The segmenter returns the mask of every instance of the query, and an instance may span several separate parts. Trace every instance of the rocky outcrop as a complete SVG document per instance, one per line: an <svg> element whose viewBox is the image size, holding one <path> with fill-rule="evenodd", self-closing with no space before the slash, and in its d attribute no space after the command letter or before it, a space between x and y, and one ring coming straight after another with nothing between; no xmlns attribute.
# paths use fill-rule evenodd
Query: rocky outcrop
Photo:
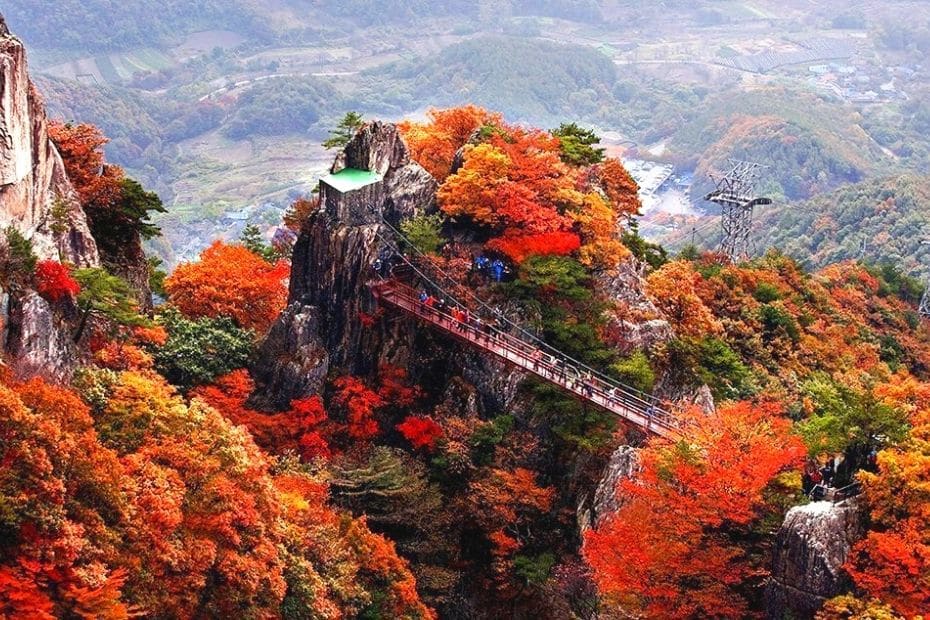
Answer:
<svg viewBox="0 0 930 620"><path fill-rule="evenodd" d="M316 307L300 299L290 304L273 326L263 344L262 353L262 362L254 368L253 379L264 388L254 394L251 404L260 409L272 410L285 407L289 398L320 392L329 370L329 358L320 338Z"/></svg>
<svg viewBox="0 0 930 620"><path fill-rule="evenodd" d="M37 293L30 291L25 293L14 303L10 305L7 328L7 351L11 368L15 376L22 377L40 376L53 381L64 381L68 380L80 355L73 341L71 328Z"/></svg>
<svg viewBox="0 0 930 620"><path fill-rule="evenodd" d="M634 477L640 469L638 449L627 444L619 447L614 451L609 460L599 483L591 499L580 504L578 512L578 520L579 528L583 531L590 528L599 526L603 520L618 509L616 490L620 481Z"/></svg>
<svg viewBox="0 0 930 620"><path fill-rule="evenodd" d="M620 263L616 272L603 274L596 279L596 286L599 292L617 303L617 313L609 320L607 330L614 335L614 345L624 353L640 350L648 350L673 338L674 333L669 322L662 317L661 313L645 293L645 275L646 264L632 257Z"/></svg>
<svg viewBox="0 0 930 620"><path fill-rule="evenodd" d="M97 247L59 154L49 138L46 115L41 99L28 77L24 45L12 35L0 16L0 229L12 226L32 241L34 251L39 258L67 261L78 266L96 266L99 262ZM54 380L66 380L80 357L72 341L70 327L43 299L33 292L26 290L3 296L4 332L3 346L14 372L21 377L41 375Z"/></svg>
<svg viewBox="0 0 930 620"><path fill-rule="evenodd" d="M96 265L98 261L97 248L70 182L67 178L61 158L48 136L46 115L41 99L28 77L25 51L22 43L11 35L4 24L0 31L0 227L13 226L32 240L36 252L40 257L66 260L80 266Z"/></svg>
<svg viewBox="0 0 930 620"><path fill-rule="evenodd" d="M367 170L383 175L382 180L354 191L343 193L321 183L321 207L304 224L294 248L288 309L278 320L262 347L254 369L258 388L252 400L257 405L281 407L292 399L305 396L318 390L328 368L361 375L372 372L380 361L406 362L415 332L407 327L382 320L368 327L362 317L376 312L366 284L372 275L370 267L383 247L386 232L382 219L397 225L400 220L423 213L433 208L437 182L420 166L412 161L397 129L393 124L374 122L363 128L347 146L334 165L333 173L346 167ZM309 377L296 378L301 372L309 372Z"/></svg>
<svg viewBox="0 0 930 620"><path fill-rule="evenodd" d="M346 167L367 170L383 175L382 180L345 194L321 183L321 207L304 224L294 249L288 310L278 319L252 367L257 386L251 404L264 409L280 409L290 401L319 391L329 371L365 376L374 373L382 362L404 367L414 381L422 385L446 385L453 377L462 377L474 386L479 408L499 409L514 399L522 376L502 363L458 345L432 330L418 328L417 323L398 315L379 316L367 283L374 275L370 267L393 236L385 221L396 228L400 221L435 209L436 180L412 159L395 125L375 121L361 130L338 157L332 169L335 173Z"/></svg>
<svg viewBox="0 0 930 620"><path fill-rule="evenodd" d="M851 584L842 567L852 546L863 535L861 511L853 499L840 504L822 501L792 508L788 513L777 535L771 576L766 592L767 617L773 620L785 618L812 618L826 600L849 590Z"/></svg>

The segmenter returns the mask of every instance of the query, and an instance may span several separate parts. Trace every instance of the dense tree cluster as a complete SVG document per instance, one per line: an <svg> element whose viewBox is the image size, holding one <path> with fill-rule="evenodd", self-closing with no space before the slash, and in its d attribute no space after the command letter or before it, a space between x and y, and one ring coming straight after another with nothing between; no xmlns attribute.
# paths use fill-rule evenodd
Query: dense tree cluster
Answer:
<svg viewBox="0 0 930 620"><path fill-rule="evenodd" d="M186 315L193 318L208 317L212 318L227 317L233 320L238 327L264 333L284 307L287 295L286 279L289 273L289 266L284 262L271 263L244 246L226 244L218 241L202 252L199 262L181 264L164 283L170 302Z"/></svg>
<svg viewBox="0 0 930 620"><path fill-rule="evenodd" d="M121 167L105 163L103 146L109 141L96 126L85 124L72 125L55 122L49 125L49 133L61 154L69 178L74 186L98 244L116 253L129 236L139 235L143 238L150 238L158 234L159 230L150 220L151 214L166 211L156 193L145 191L139 183L125 176Z"/></svg>
<svg viewBox="0 0 930 620"><path fill-rule="evenodd" d="M428 123L403 123L401 127L413 157L442 182L438 195L442 212L456 222L475 224L486 230L490 237L486 247L503 255L515 263L521 263L533 255L569 255L577 252L582 263L600 270L612 270L629 253L617 236L621 220L639 212L637 186L616 159L605 159L595 145L599 140L596 135L575 125L564 125L553 134L505 124L500 116L473 106L431 111Z"/></svg>
<svg viewBox="0 0 930 620"><path fill-rule="evenodd" d="M862 481L869 516L866 536L854 546L846 567L856 590L827 604L823 618L914 616L930 605L926 504L930 334L914 312L916 287L896 270L845 262L810 273L778 252L740 265L692 250L672 259L636 235L637 187L618 160L603 157L594 134L572 123L550 132L507 124L500 115L472 107L430 112L427 122L402 124L412 154L439 180L438 211L399 223L410 244L489 303L518 312L539 337L597 370L644 391L699 401L712 394L716 407L681 411L682 439L649 439L638 451L636 472L614 488L615 507L579 536L578 515L614 447L642 438L603 411L536 379L521 381L508 405L493 402L439 363L408 377L408 369L381 363L362 377L335 368L318 394L294 400L280 411L258 410L247 362L286 302L288 265L255 227L236 244L217 242L165 280L166 303L144 318L126 282L100 268L74 269L53 261L37 261L28 241L11 228L0 246L0 275L6 288L37 289L60 314L78 312L77 340L89 351L70 388L2 377L0 387L0 530L0 615L44 617L154 617L431 618L437 612L496 617L758 617L774 529L788 507L802 501L802 471L841 455L845 462L836 482ZM90 129L62 126L59 135L83 203L145 234L150 195L109 171L100 154L102 136ZM509 263L503 283L469 268L482 253ZM299 232L319 201L301 199L286 216L289 230ZM639 327L655 325L662 334L647 344ZM357 317L369 329L384 317L378 313ZM349 117L339 142L356 126Z"/></svg>
<svg viewBox="0 0 930 620"><path fill-rule="evenodd" d="M805 451L800 440L790 434L791 422L774 407L742 403L722 407L712 416L694 410L685 421L685 438L676 442L655 440L639 453L641 469L634 478L622 481L617 490L620 508L585 539L584 555L593 568L597 586L608 602L645 617L681 618L702 617L746 617L759 602L754 590L760 586L758 567L766 562L767 515L780 513L780 492L800 483L796 472ZM794 470L794 481L784 475Z"/></svg>
<svg viewBox="0 0 930 620"><path fill-rule="evenodd" d="M432 615L418 600L412 576L386 540L370 532L362 520L344 519L327 506L326 484L310 471L286 460L274 463L256 448L249 436L201 401L184 402L158 376L142 371L96 372L80 392L92 406L86 405L76 393L35 380L22 384L5 381L0 388L0 433L6 439L0 446L4 467L0 490L4 508L2 526L4 543L0 555L0 610L5 616L47 618L71 616L121 618L137 614L159 617L227 616L246 615L332 618L370 614L383 617L428 618Z"/></svg>

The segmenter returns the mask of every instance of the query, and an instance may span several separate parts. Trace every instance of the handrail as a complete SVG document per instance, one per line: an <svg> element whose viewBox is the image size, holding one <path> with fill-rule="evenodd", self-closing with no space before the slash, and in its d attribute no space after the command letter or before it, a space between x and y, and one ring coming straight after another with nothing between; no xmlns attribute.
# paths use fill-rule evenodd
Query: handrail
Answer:
<svg viewBox="0 0 930 620"><path fill-rule="evenodd" d="M474 293L463 287L464 292L486 310L498 321L502 321L517 330L525 337L537 343L536 348L543 349L556 359L563 359L590 375L599 377L604 381L626 392L651 406L661 408L662 401L654 396L641 391L620 381L616 380L557 349L517 323L510 320L498 310L490 306ZM408 245L414 252L422 258L436 271L444 278L458 286L458 282L454 278L432 263L428 256L422 252L400 231L391 224L382 215L381 222ZM443 287L436 283L411 262L409 258L402 253L398 253L399 257L409 266L457 306L463 309L469 308L460 302Z"/></svg>
<svg viewBox="0 0 930 620"><path fill-rule="evenodd" d="M484 348L513 363L569 390L641 426L647 430L668 437L678 435L676 420L671 414L625 391L623 387L586 373L561 359L550 356L546 357L539 349L493 326L484 323L481 328L461 321L453 315L425 305L419 298L413 288L393 280L385 280L371 285L373 291L377 297L430 322L459 337Z"/></svg>

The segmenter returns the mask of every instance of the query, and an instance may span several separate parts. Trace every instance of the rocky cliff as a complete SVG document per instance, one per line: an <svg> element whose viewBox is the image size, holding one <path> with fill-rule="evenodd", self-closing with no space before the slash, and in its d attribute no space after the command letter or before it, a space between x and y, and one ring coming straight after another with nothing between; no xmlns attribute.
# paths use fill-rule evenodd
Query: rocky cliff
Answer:
<svg viewBox="0 0 930 620"><path fill-rule="evenodd" d="M96 265L98 261L97 248L58 153L48 136L46 116L42 100L28 77L26 55L23 44L10 33L4 21L0 16L0 226L14 226L33 242L37 256L65 260L80 266Z"/></svg>
<svg viewBox="0 0 930 620"><path fill-rule="evenodd" d="M23 44L13 36L0 15L0 228L14 227L31 241L38 258L66 261L78 266L94 266L99 264L98 251L73 187L68 179L60 156L48 136L46 116L42 100L28 77L26 55ZM22 376L43 375L53 379L66 379L80 355L72 341L70 329L63 317L56 314L42 298L30 291L2 295L3 346L15 374Z"/></svg>
<svg viewBox="0 0 930 620"><path fill-rule="evenodd" d="M788 513L777 535L771 577L766 592L767 617L776 620L787 618L812 618L828 599L850 590L851 582L842 567L852 546L862 535L861 511L853 500L839 504L817 502L792 508Z"/></svg>
<svg viewBox="0 0 930 620"><path fill-rule="evenodd" d="M635 477L640 470L640 465L637 448L626 445L621 445L612 454L605 468L601 479L592 496L587 497L580 503L577 512L577 520L580 531L599 526L607 517L618 509L618 505L616 492L617 486L622 480Z"/></svg>
<svg viewBox="0 0 930 620"><path fill-rule="evenodd" d="M464 348L430 330L418 329L416 323L399 316L385 316L373 323L362 319L379 313L366 284L373 275L371 266L392 235L382 220L396 227L400 221L435 209L436 180L409 156L408 150L394 124L374 122L363 128L336 159L332 172L354 167L383 175L382 180L346 194L321 183L321 208L306 221L295 245L288 306L264 342L252 370L258 386L251 403L266 410L285 407L290 400L320 391L330 371L366 376L386 362L406 368L411 377L423 385L445 385L453 377L460 376L475 386L482 403L497 407L513 399L521 376L502 364Z"/></svg>

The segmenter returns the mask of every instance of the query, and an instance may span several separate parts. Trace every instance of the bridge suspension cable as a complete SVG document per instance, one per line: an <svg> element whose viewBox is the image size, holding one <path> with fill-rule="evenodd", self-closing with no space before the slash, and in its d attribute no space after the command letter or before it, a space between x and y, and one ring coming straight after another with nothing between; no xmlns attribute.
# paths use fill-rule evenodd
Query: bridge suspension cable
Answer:
<svg viewBox="0 0 930 620"><path fill-rule="evenodd" d="M599 393L598 398L588 398L602 406L616 398L623 409L631 411L639 424L640 418L663 429L662 434L671 434L676 425L674 416L664 409L662 401L599 371L557 349L480 298L476 294L434 263L430 257L418 249L403 233L382 217L382 224L400 240L424 263L423 268L397 247L396 241L378 233L379 239L389 247L396 250L394 255L427 285L443 296L446 302L463 311L472 309L449 292L448 288L435 280L444 280L452 284L498 324L508 326L516 335L499 328L492 328L497 344L513 355L523 355L532 362L533 370L544 378L567 387L567 375L572 374L579 382L583 377L588 383L582 386L580 393L584 396L589 396L584 387L588 385ZM452 316L436 311L424 312L419 302L407 287L389 283L382 273L377 274L385 283L375 294L393 297L387 301L423 318L430 318L434 315L443 319L432 323L447 329L442 320L450 319L449 326L453 327ZM549 368L564 380L553 380L553 376L539 372L539 367L549 374ZM493 351L515 363L519 360ZM476 344L481 344L480 339L465 338ZM616 408L605 407L617 414ZM427 274L426 269L439 275Z"/></svg>

